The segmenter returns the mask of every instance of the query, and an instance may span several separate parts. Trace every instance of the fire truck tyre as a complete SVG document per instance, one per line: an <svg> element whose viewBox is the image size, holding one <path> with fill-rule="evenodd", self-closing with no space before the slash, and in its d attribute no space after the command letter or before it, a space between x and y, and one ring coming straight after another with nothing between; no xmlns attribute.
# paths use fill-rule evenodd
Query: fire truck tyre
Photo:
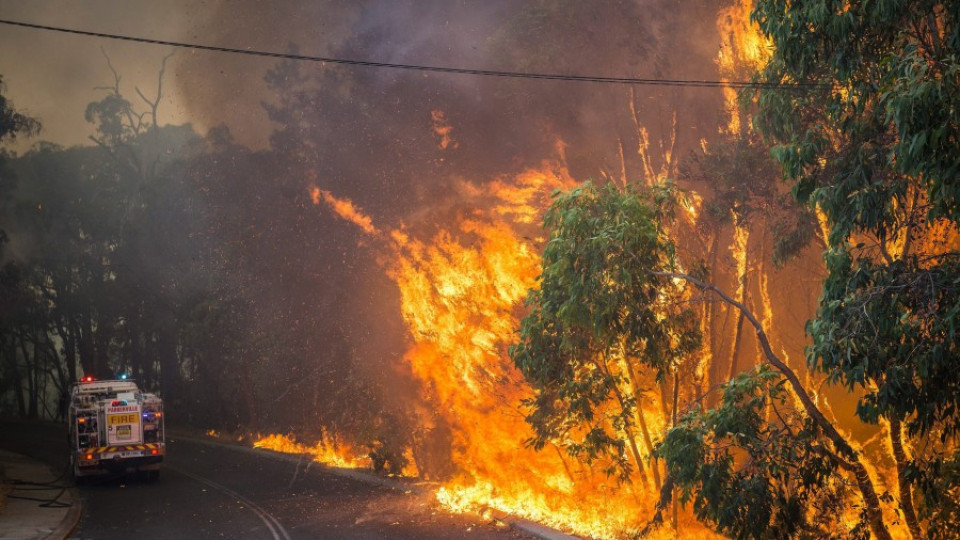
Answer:
<svg viewBox="0 0 960 540"><path fill-rule="evenodd" d="M149 470L145 471L145 477L148 482L155 482L159 480L160 472L159 468L154 470Z"/></svg>
<svg viewBox="0 0 960 540"><path fill-rule="evenodd" d="M87 482L87 477L83 476L79 473L79 467L74 456L71 459L71 467L74 484L77 486L85 485Z"/></svg>

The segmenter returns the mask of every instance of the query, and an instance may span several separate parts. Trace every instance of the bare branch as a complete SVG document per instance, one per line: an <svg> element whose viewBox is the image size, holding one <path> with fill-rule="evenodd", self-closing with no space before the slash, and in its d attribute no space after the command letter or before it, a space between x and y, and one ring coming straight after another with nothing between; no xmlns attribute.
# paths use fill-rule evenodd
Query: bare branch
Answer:
<svg viewBox="0 0 960 540"><path fill-rule="evenodd" d="M106 89L111 90L117 95L121 94L120 93L119 89L120 85L121 77L117 70L115 69L109 56L106 52L105 48L101 46L100 50L106 61L107 65L114 77L114 86L112 89L108 87L104 87L100 89Z"/></svg>
<svg viewBox="0 0 960 540"><path fill-rule="evenodd" d="M135 86L134 88L136 92L139 96L147 105L151 105L152 101L147 98L144 94L139 88L139 87Z"/></svg>

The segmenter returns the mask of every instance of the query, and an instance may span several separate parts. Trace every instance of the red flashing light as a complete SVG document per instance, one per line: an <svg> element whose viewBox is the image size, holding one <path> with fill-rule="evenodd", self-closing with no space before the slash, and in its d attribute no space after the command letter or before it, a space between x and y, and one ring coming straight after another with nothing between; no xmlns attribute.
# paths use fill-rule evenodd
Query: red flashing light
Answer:
<svg viewBox="0 0 960 540"><path fill-rule="evenodd" d="M86 375L80 379L80 382L92 382L95 380L93 376L91 375Z"/></svg>
<svg viewBox="0 0 960 540"><path fill-rule="evenodd" d="M77 420L78 423L82 424L86 422L86 418L84 417L78 417Z"/></svg>
<svg viewBox="0 0 960 540"><path fill-rule="evenodd" d="M84 457L85 460L93 460L93 454L86 454Z"/></svg>
<svg viewBox="0 0 960 540"><path fill-rule="evenodd" d="M162 413L161 412L157 412L155 416L159 418L160 417L162 417Z"/></svg>

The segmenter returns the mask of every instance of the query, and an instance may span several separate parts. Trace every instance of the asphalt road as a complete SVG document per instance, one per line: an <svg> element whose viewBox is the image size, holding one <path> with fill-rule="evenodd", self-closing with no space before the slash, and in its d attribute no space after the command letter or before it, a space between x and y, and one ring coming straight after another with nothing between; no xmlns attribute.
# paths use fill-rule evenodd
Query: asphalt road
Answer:
<svg viewBox="0 0 960 540"><path fill-rule="evenodd" d="M168 452L159 481L151 482L133 477L101 478L79 488L84 504L83 519L71 538L81 540L207 539L212 538L282 540L307 539L335 539L354 540L393 539L453 540L466 538L480 540L531 539L527 534L495 525L475 517L451 515L436 507L431 496L411 494L341 476L309 462L293 463L262 453L168 436ZM61 425L14 422L1 422L0 427L0 447L42 460L59 470L67 470L67 456L64 429Z"/></svg>

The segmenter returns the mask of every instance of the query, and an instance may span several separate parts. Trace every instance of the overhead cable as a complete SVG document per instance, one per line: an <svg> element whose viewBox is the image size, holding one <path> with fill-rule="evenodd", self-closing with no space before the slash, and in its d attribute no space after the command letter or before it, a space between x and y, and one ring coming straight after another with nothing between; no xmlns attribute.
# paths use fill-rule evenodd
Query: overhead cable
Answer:
<svg viewBox="0 0 960 540"><path fill-rule="evenodd" d="M236 48L175 41L91 31L0 19L0 24L47 31L107 39L180 48L300 61L367 67L506 78L551 80L634 85L721 88L748 89L765 89L769 88L792 89L808 88L814 85L799 83L770 83L741 81L640 78L572 75L530 72L501 71L453 67L390 63L306 55L289 52L284 53L246 48Z"/></svg>

